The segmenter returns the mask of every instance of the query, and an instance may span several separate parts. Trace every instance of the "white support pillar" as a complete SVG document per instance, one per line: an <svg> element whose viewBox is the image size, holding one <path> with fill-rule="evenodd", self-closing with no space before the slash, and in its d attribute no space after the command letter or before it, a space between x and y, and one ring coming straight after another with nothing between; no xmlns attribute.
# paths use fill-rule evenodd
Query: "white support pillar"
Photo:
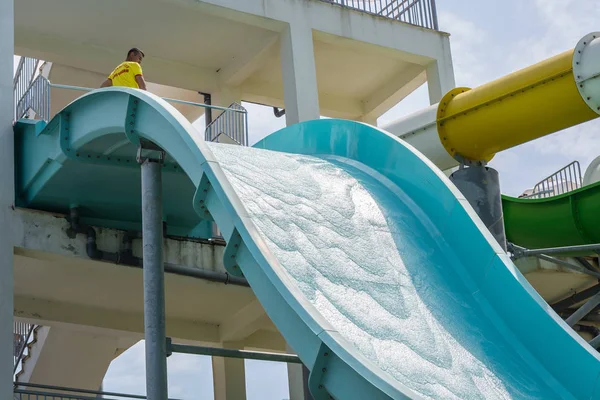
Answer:
<svg viewBox="0 0 600 400"><path fill-rule="evenodd" d="M286 122L288 126L304 121L320 118L320 113L316 72L312 33L312 29L301 22L290 23L282 33L281 40L281 62L284 92L284 101L286 112Z"/></svg>
<svg viewBox="0 0 600 400"><path fill-rule="evenodd" d="M366 123L376 127L377 125L377 117L371 117L363 116L359 118L358 121Z"/></svg>
<svg viewBox="0 0 600 400"><path fill-rule="evenodd" d="M243 359L216 357L212 357L214 396L214 400L242 400L246 399L245 370L245 364ZM222 347L230 349L241 349L242 347L232 342L223 342Z"/></svg>
<svg viewBox="0 0 600 400"><path fill-rule="evenodd" d="M446 93L455 87L455 80L450 46L448 38L442 39L444 44L443 53L440 58L427 66L426 70L430 104L435 104L439 102L443 96Z"/></svg>
<svg viewBox="0 0 600 400"><path fill-rule="evenodd" d="M13 339L13 268L12 215L11 208L14 198L14 145L12 124L13 106L13 92L14 18L14 0L1 0L0 5L0 224L1 228L0 233L0 399L12 399Z"/></svg>

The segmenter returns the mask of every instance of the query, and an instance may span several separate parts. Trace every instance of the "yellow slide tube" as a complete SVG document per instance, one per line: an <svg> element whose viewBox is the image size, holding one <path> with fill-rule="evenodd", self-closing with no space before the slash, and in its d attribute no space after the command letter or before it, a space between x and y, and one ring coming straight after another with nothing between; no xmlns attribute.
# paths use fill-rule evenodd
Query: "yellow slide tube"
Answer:
<svg viewBox="0 0 600 400"><path fill-rule="evenodd" d="M467 159L488 161L498 152L598 117L597 113L588 106L581 96L573 72L573 49L473 89L465 88L456 88L446 94L440 102L437 111L437 124L440 140L450 155L456 158L459 156Z"/></svg>

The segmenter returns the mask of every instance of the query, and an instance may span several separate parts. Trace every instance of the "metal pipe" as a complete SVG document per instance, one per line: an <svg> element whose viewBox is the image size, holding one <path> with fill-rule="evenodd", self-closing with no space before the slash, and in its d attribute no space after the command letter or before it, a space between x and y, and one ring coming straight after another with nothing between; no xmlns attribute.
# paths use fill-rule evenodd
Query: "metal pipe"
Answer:
<svg viewBox="0 0 600 400"><path fill-rule="evenodd" d="M131 244L135 234L131 232L126 232L123 238L123 248L117 253L102 251L97 248L96 237L96 233L93 227L79 223L79 210L75 207L70 210L70 217L71 231L67 234L80 233L87 234L87 238L86 249L88 257L92 259L112 262L121 265L132 267L143 268L143 261L138 257L133 256ZM165 272L221 283L239 286L250 287L246 279L229 275L226 271L224 273L179 265L165 262L164 267Z"/></svg>
<svg viewBox="0 0 600 400"><path fill-rule="evenodd" d="M147 159L142 162L141 168L142 186L142 216L143 238L143 252L144 310L146 369L146 386L148 400L160 400L168 398L166 352L165 306L164 277L162 207L162 164L153 159Z"/></svg>
<svg viewBox="0 0 600 400"><path fill-rule="evenodd" d="M169 346L170 352L178 353L213 356L242 359L251 359L256 360L280 362L302 364L302 363L298 356L290 354L285 354L266 352L256 352L243 350L196 346L177 344L170 344Z"/></svg>
<svg viewBox="0 0 600 400"><path fill-rule="evenodd" d="M218 110L225 111L231 111L239 113L245 113L241 110L230 109L230 108L211 105L200 103L181 100L163 97L162 99L169 102L186 105L196 106L205 108ZM77 86L49 83L49 87L53 88L71 90L79 91L90 92L97 89Z"/></svg>
<svg viewBox="0 0 600 400"><path fill-rule="evenodd" d="M596 336L593 339L588 342L594 349L596 349L600 348L600 334Z"/></svg>
<svg viewBox="0 0 600 400"><path fill-rule="evenodd" d="M536 256L542 254L564 253L587 252L600 252L600 244L588 244L586 245L567 246L559 247L548 248L532 249L527 249L521 248L518 254L519 257Z"/></svg>
<svg viewBox="0 0 600 400"><path fill-rule="evenodd" d="M553 257L542 254L536 256L537 258L557 264L563 266L581 273L589 275L600 279L600 273L592 271L587 270L587 269Z"/></svg>
<svg viewBox="0 0 600 400"><path fill-rule="evenodd" d="M550 305L557 313L567 309L572 306L581 302L600 292L600 284L591 287L578 293L576 293L569 297L565 299L559 301Z"/></svg>
<svg viewBox="0 0 600 400"><path fill-rule="evenodd" d="M571 327L578 322L589 313L598 305L600 304L600 293L598 293L592 297L584 304L570 316L564 321Z"/></svg>
<svg viewBox="0 0 600 400"><path fill-rule="evenodd" d="M205 115L205 126L208 126L212 121L212 110L210 107L212 105L212 98L211 94L207 93L204 93L200 92L200 94L202 94L204 98L204 104L208 106L210 106L206 108Z"/></svg>

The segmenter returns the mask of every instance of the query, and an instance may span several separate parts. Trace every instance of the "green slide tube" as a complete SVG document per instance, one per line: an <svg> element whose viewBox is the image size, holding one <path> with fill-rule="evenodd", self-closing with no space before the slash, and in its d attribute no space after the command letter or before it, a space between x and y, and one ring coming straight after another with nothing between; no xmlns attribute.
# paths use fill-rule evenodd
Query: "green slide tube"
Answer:
<svg viewBox="0 0 600 400"><path fill-rule="evenodd" d="M530 249L591 244L600 243L600 181L562 195L539 199L525 199L502 196L502 200L507 240L512 243Z"/></svg>

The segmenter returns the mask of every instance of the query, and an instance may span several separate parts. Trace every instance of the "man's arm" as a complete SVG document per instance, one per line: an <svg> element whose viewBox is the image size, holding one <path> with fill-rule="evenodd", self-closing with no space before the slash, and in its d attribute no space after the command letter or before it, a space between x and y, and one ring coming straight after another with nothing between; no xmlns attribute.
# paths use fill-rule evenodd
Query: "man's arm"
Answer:
<svg viewBox="0 0 600 400"><path fill-rule="evenodd" d="M146 83L144 79L143 75L137 75L136 74L135 79L140 89L144 90L148 90L146 88Z"/></svg>
<svg viewBox="0 0 600 400"><path fill-rule="evenodd" d="M107 87L111 87L112 85L112 80L109 78L107 79L102 83L101 88Z"/></svg>

